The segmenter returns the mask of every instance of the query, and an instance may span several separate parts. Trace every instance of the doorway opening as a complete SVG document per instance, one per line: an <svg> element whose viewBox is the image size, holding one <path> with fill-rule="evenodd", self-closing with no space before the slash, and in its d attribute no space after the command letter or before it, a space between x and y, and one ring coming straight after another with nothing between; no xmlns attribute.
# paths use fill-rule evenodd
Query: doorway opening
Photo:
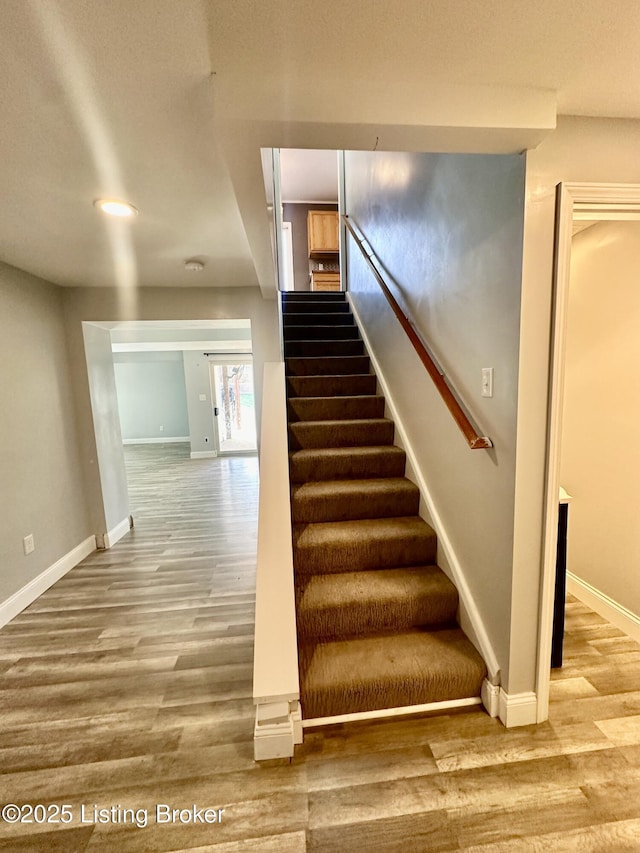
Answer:
<svg viewBox="0 0 640 853"><path fill-rule="evenodd" d="M252 359L251 321L247 318L225 319L214 320L83 321L83 332L101 503L96 506L96 526L108 548L130 530L131 500L128 490L124 445L160 445L175 448L180 459L190 460L218 457L210 374L209 356L228 357L239 364ZM256 456L256 450L239 451ZM246 370L247 382L253 372ZM248 392L243 389L243 403Z"/></svg>
<svg viewBox="0 0 640 853"><path fill-rule="evenodd" d="M286 291L317 292L339 291L344 289L341 273L341 255L342 229L340 225L341 152L333 150L301 149L273 149L273 159L275 232L278 244L278 267L279 289Z"/></svg>
<svg viewBox="0 0 640 853"><path fill-rule="evenodd" d="M228 356L223 358L210 355L210 374L216 438L216 448L219 455L239 453L257 452L257 442L253 366L251 357Z"/></svg>
<svg viewBox="0 0 640 853"><path fill-rule="evenodd" d="M640 393L633 368L638 352L636 328L640 317L640 300L636 296L635 279L640 258L640 185L562 184L558 188L557 231L549 425L549 442L538 673L538 719L546 719L548 711L554 589L556 574L559 488L564 487L573 497L568 519L568 590L591 609L636 640L640 640L640 584L628 571L640 543L636 523L625 523L625 514L632 512L637 500L624 494L640 480L640 462L632 434L636 418L632 410L640 410ZM606 546L594 540L605 534ZM612 524L619 534L607 535Z"/></svg>

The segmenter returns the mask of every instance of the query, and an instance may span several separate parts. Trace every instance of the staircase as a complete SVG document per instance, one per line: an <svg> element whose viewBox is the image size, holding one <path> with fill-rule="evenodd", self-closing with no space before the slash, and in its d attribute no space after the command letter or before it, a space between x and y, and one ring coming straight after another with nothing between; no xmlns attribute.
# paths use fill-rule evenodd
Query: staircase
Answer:
<svg viewBox="0 0 640 853"><path fill-rule="evenodd" d="M486 671L484 663L456 622L458 592L436 564L436 533L418 514L420 495L417 487L405 477L405 452L393 445L394 423L384 417L384 398L376 393L377 383L344 294L283 293L283 327L287 383L293 544L302 711L306 720L374 710L478 697Z"/></svg>

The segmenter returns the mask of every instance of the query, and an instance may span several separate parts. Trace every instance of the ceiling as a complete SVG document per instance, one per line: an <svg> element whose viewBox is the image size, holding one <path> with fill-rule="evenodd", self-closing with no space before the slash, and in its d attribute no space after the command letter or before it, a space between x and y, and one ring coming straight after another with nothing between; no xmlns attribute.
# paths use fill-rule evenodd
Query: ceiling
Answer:
<svg viewBox="0 0 640 853"><path fill-rule="evenodd" d="M331 150L293 149L282 148L280 152L281 200L286 202L338 203L338 162L336 152Z"/></svg>
<svg viewBox="0 0 640 853"><path fill-rule="evenodd" d="M610 4L599 0L493 0L484 3L477 0L378 0L270 0L216 0L209 5L213 66L217 73L239 73L250 75L258 85L267 72L292 81L307 74L315 80L319 98L323 77L339 78L346 98L355 81L364 80L381 97L385 88L418 79L424 88L435 81L502 86L532 87L557 91L559 112L567 114L640 118L638 91L638 53L640 49L640 4L635 0L616 0ZM287 99L287 87L282 88L282 97Z"/></svg>
<svg viewBox="0 0 640 853"><path fill-rule="evenodd" d="M484 4L473 0L321 0L72 0L3 0L0 11L0 260L66 286L262 286L265 294L274 281L259 146L301 148L372 147L427 151L434 141L425 131L434 126L472 129L443 150L516 150L534 145L554 126L556 100L559 113L640 118L640 4L635 0L535 0L493 0ZM107 221L91 204L101 196L125 197L140 210L134 222ZM192 257L205 262L202 272L187 272L183 262ZM500 141L479 131L499 124L506 133Z"/></svg>

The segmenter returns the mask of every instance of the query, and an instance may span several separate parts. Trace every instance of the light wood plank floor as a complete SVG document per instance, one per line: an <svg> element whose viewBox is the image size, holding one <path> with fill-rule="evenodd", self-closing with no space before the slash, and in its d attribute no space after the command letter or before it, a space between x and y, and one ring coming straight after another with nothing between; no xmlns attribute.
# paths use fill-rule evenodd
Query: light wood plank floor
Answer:
<svg viewBox="0 0 640 853"><path fill-rule="evenodd" d="M244 457L190 461L184 445L127 447L127 459L136 529L109 552L93 554L0 632L0 804L70 804L73 822L65 824L0 825L0 851L187 851L285 853L469 851L640 851L640 646L575 600L568 602L565 667L553 675L551 719L541 726L507 730L477 709L446 716L338 726L308 733L293 762L253 763L251 685L258 460ZM155 806L225 808L220 824L155 821ZM117 807L110 823L93 823L93 808ZM123 810L140 811L139 828Z"/></svg>

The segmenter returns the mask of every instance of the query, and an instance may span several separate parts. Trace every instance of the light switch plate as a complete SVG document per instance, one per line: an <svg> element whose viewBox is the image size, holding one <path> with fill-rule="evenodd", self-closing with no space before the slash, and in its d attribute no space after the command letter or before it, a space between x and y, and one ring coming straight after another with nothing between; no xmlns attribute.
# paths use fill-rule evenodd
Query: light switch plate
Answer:
<svg viewBox="0 0 640 853"><path fill-rule="evenodd" d="M482 397L493 397L493 376L494 368L482 368Z"/></svg>

